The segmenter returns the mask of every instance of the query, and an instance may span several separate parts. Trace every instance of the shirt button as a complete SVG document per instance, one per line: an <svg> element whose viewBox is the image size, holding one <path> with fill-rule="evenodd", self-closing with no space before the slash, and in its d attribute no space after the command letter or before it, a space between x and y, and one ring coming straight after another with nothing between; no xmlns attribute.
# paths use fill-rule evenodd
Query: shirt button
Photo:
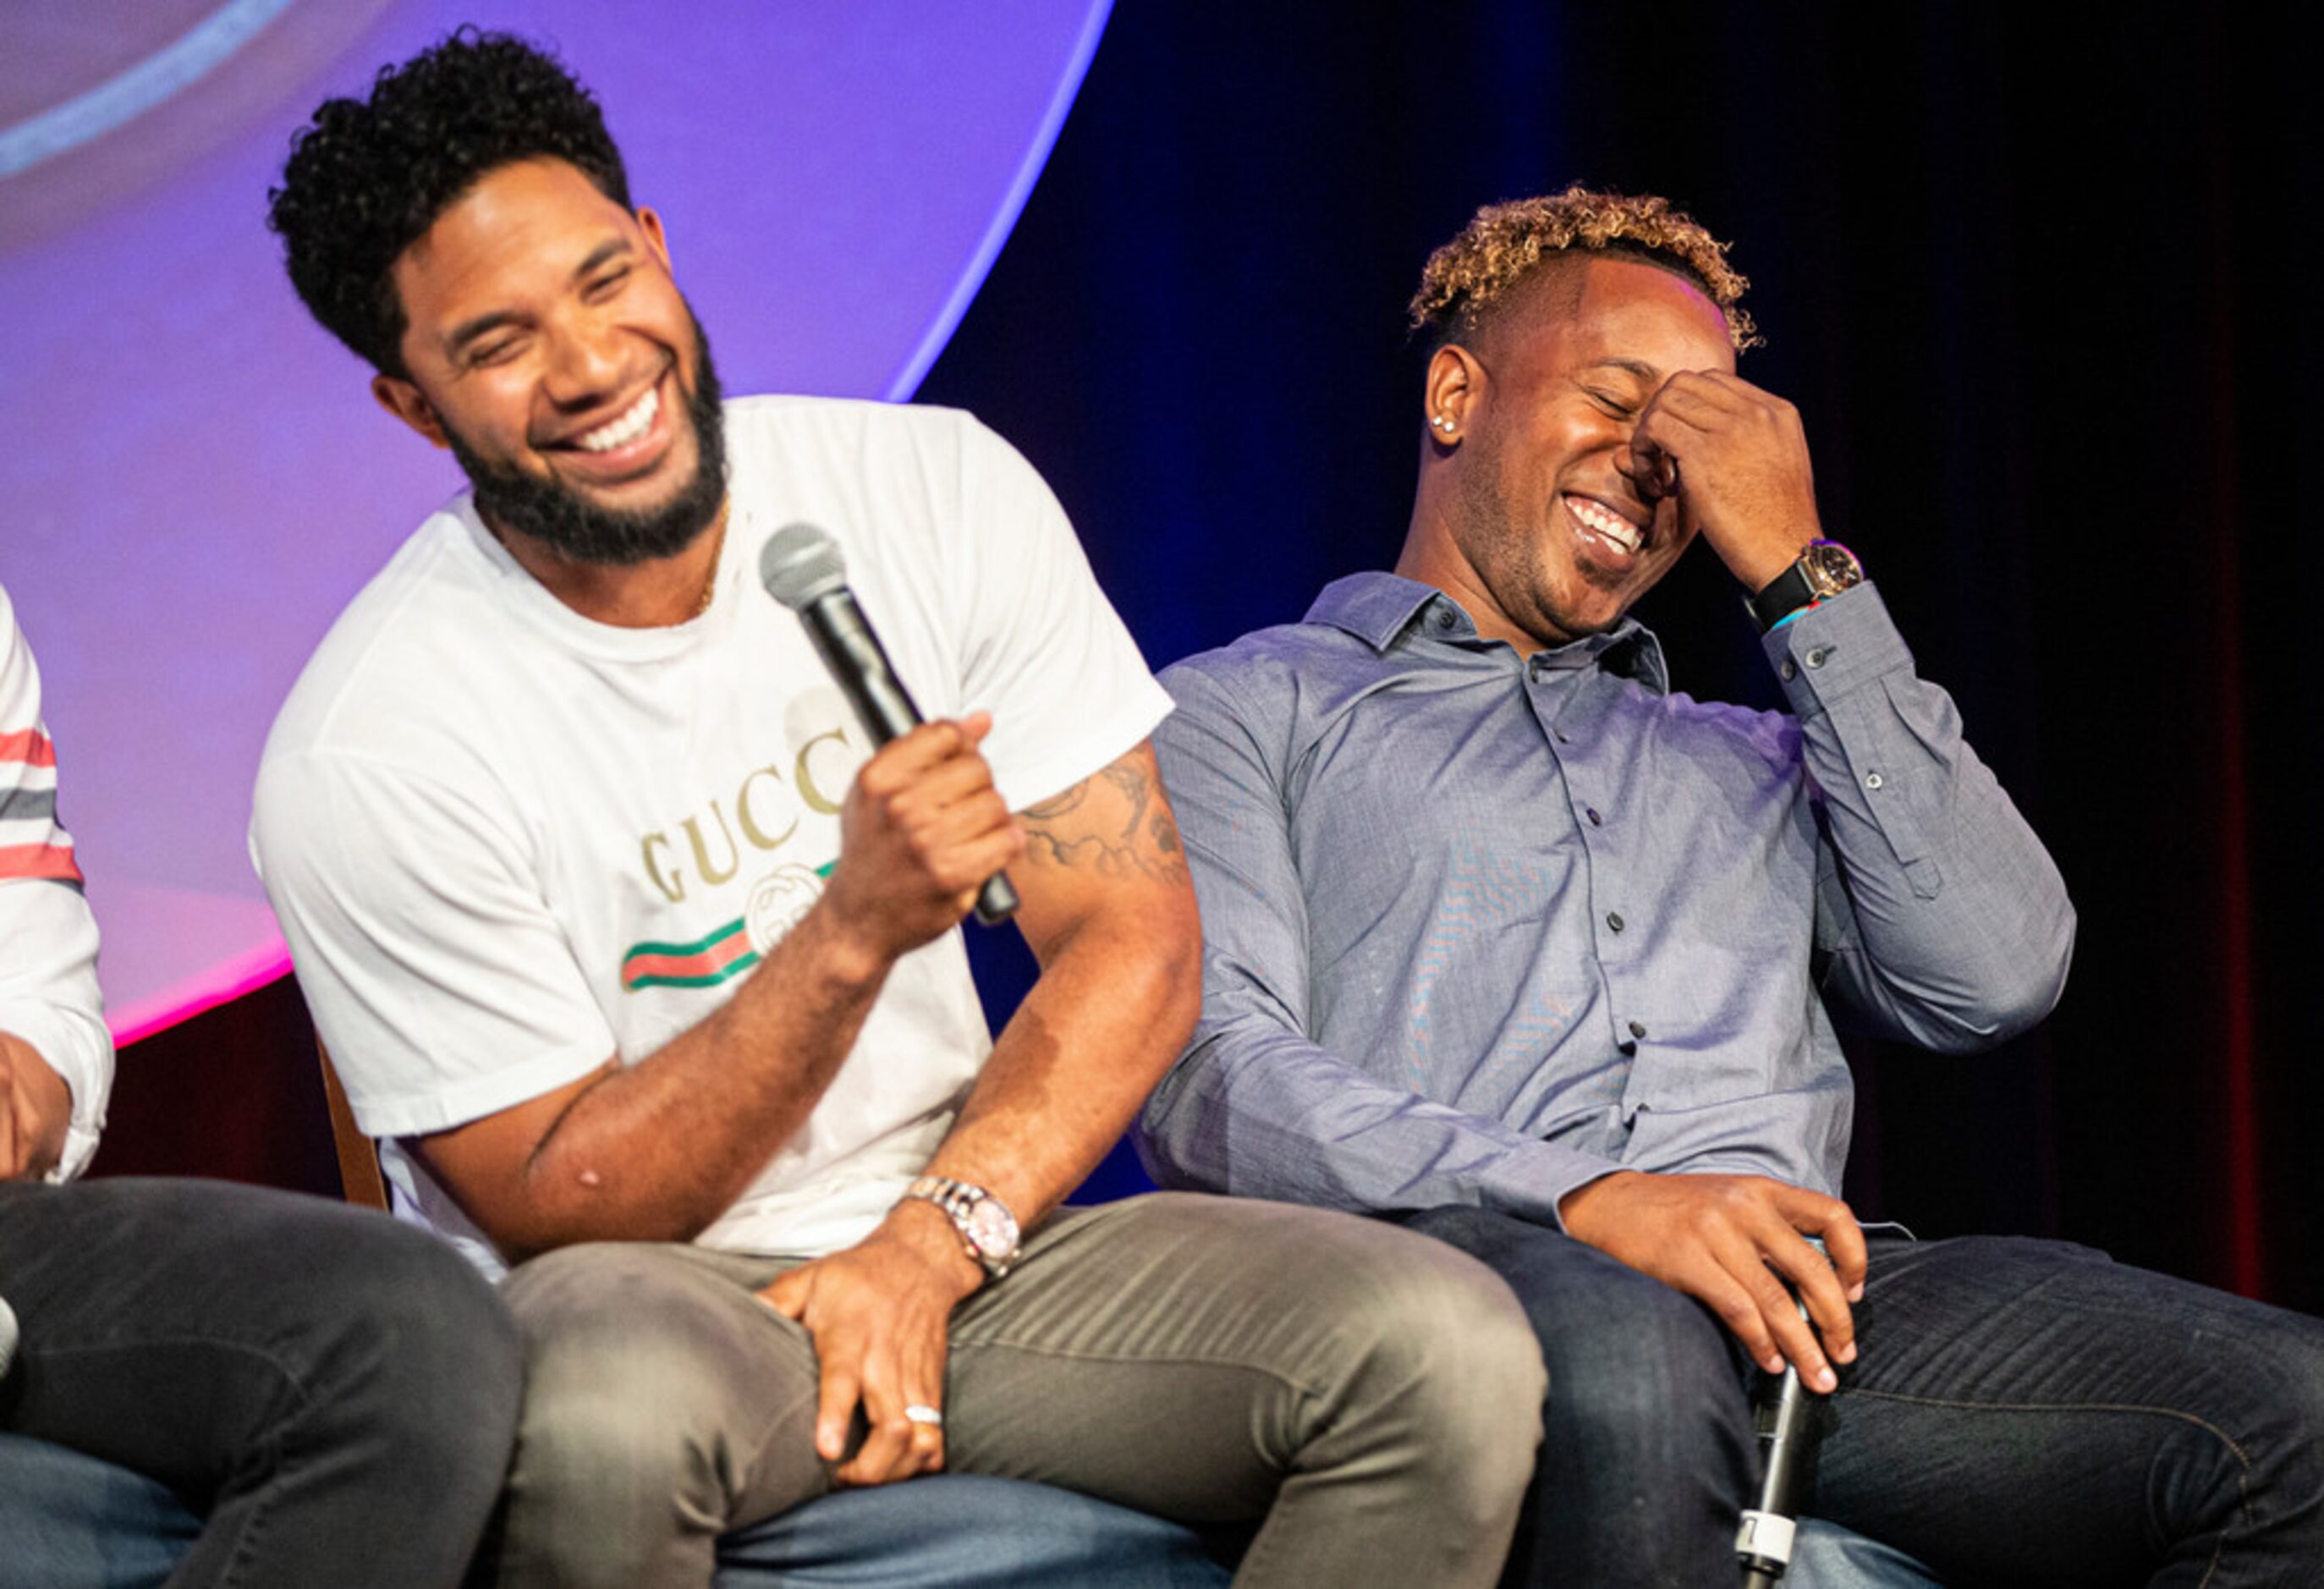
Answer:
<svg viewBox="0 0 2324 1589"><path fill-rule="evenodd" d="M1585 812L1587 818L1591 825L1596 826L1602 825L1602 819L1599 811L1593 808L1586 808Z"/></svg>
<svg viewBox="0 0 2324 1589"><path fill-rule="evenodd" d="M1828 648L1817 647L1806 651L1804 660L1809 669L1821 669L1826 662L1830 653Z"/></svg>
<svg viewBox="0 0 2324 1589"><path fill-rule="evenodd" d="M1626 924L1621 915L1616 912L1609 912L1605 919L1611 931L1618 933L1623 931Z"/></svg>
<svg viewBox="0 0 2324 1589"><path fill-rule="evenodd" d="M1536 682L1539 682L1544 677L1545 670L1541 660L1537 658L1529 661L1527 670L1529 678Z"/></svg>
<svg viewBox="0 0 2324 1589"><path fill-rule="evenodd" d="M1562 730L1552 730L1555 738L1561 744L1569 743L1571 736Z"/></svg>
<svg viewBox="0 0 2324 1589"><path fill-rule="evenodd" d="M1455 623L1454 615L1451 611L1441 608L1435 613L1435 623L1438 629L1448 630L1453 627Z"/></svg>
<svg viewBox="0 0 2324 1589"><path fill-rule="evenodd" d="M1628 1029L1634 1039L1644 1039L1647 1034L1647 1029L1642 1022L1633 1020L1628 1023Z"/></svg>
<svg viewBox="0 0 2324 1589"><path fill-rule="evenodd" d="M1867 789L1876 790L1883 787L1884 780L1881 774L1876 771L1867 774L1864 780L1864 784Z"/></svg>
<svg viewBox="0 0 2324 1589"><path fill-rule="evenodd" d="M1781 679L1787 682L1795 679L1797 673L1796 664L1787 658L1780 666L1779 671Z"/></svg>

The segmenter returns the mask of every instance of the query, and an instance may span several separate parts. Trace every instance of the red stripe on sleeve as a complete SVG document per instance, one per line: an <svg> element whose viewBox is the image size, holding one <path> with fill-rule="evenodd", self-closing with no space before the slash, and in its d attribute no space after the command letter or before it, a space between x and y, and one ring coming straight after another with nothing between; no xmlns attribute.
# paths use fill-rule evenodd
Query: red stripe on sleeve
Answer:
<svg viewBox="0 0 2324 1589"><path fill-rule="evenodd" d="M38 729L25 729L9 733L0 733L0 763L19 762L33 767L53 767L55 763L53 749L47 736Z"/></svg>
<svg viewBox="0 0 2324 1589"><path fill-rule="evenodd" d="M85 882L70 846L56 845L0 845L0 880L28 879L61 881L78 883Z"/></svg>

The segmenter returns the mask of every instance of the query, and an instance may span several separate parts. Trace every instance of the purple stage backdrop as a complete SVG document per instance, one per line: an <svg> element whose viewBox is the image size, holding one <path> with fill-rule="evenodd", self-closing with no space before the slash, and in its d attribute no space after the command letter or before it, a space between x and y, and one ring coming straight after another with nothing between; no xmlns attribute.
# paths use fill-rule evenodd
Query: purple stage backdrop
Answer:
<svg viewBox="0 0 2324 1589"><path fill-rule="evenodd" d="M266 727L300 667L341 605L458 480L451 466L374 407L364 368L309 321L285 282L263 211L290 134L325 94L360 91L374 69L469 20L550 42L600 94L631 163L633 196L663 214L680 279L713 336L728 389L909 396L981 282L1042 165L1104 25L1110 0L864 0L841 6L779 1L504 0L491 10L424 0L83 0L72 7L0 3L0 300L8 319L0 374L0 495L7 513L0 569L42 661L71 827L106 941L103 968L117 1037L137 1036L281 972L281 944L244 850L250 788Z"/></svg>

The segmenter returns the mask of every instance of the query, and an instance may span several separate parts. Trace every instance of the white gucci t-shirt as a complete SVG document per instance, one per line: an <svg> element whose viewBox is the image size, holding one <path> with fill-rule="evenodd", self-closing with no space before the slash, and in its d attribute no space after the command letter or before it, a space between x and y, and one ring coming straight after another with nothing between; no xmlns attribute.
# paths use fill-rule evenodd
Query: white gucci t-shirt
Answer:
<svg viewBox="0 0 2324 1589"><path fill-rule="evenodd" d="M614 629L576 615L513 563L461 496L428 520L341 616L295 687L271 734L259 776L251 842L316 1020L363 1128L379 1140L399 1213L438 1229L495 1274L499 1255L395 1139L473 1122L580 1077L612 1056L634 1064L715 1010L816 897L839 850L838 805L870 745L796 617L761 590L755 570L766 538L798 520L820 524L843 549L850 582L924 714L994 713L983 752L1012 810L1047 799L1096 771L1147 737L1169 706L1094 580L1061 508L1026 461L969 416L954 411L825 400L754 397L725 410L733 513L709 611L671 629ZM991 1048L957 929L898 965L844 1067L800 1132L778 1144L748 1191L698 1239L724 1249L811 1255L865 1235L926 1164Z"/></svg>

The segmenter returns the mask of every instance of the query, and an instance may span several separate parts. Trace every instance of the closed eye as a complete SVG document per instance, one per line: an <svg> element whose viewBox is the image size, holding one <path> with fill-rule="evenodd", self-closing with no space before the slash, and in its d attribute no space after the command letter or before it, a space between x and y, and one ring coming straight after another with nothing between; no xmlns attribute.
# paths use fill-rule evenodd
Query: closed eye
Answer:
<svg viewBox="0 0 2324 1589"><path fill-rule="evenodd" d="M590 280L585 287L585 297L592 301L600 301L615 294L627 282L632 273L629 266L623 265Z"/></svg>
<svg viewBox="0 0 2324 1589"><path fill-rule="evenodd" d="M492 339L472 346L467 354L466 362L471 368L489 367L507 363L520 352L525 342L523 336L518 335Z"/></svg>
<svg viewBox="0 0 2324 1589"><path fill-rule="evenodd" d="M1584 387L1584 393L1609 414L1618 419L1628 419L1635 415L1637 408L1602 390Z"/></svg>

